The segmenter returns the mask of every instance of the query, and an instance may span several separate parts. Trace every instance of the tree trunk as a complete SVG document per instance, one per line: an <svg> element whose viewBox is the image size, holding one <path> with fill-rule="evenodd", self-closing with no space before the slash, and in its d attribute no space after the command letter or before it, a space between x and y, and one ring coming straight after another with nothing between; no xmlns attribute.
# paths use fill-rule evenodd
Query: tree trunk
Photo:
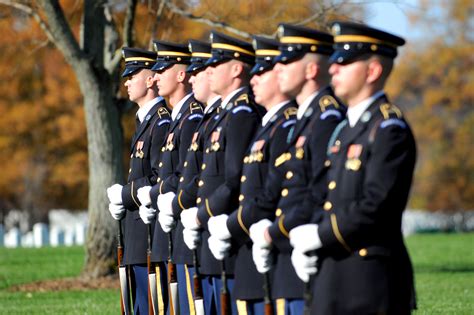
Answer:
<svg viewBox="0 0 474 315"><path fill-rule="evenodd" d="M86 247L86 258L82 276L94 278L112 273L115 263L115 256L117 225L111 217L108 208L108 199L106 193L106 188L115 183L121 183L123 179L122 158L122 133L119 113L112 90L112 84L107 73L92 75L85 70L77 74L79 83L84 96L85 115L87 128L89 173L89 194L88 205L89 223Z"/></svg>

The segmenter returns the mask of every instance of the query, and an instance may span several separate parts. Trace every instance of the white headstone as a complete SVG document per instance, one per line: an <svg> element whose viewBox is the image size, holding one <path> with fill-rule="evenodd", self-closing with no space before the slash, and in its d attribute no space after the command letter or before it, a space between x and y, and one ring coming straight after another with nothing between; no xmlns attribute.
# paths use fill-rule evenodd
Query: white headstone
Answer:
<svg viewBox="0 0 474 315"><path fill-rule="evenodd" d="M50 236L49 234L50 241L50 245L54 247L64 245L65 241L65 234L63 230L59 228L55 227L52 227L50 230Z"/></svg>
<svg viewBox="0 0 474 315"><path fill-rule="evenodd" d="M16 227L12 227L5 235L5 245L6 247L15 248L20 246L21 244L21 235L20 230Z"/></svg>
<svg viewBox="0 0 474 315"><path fill-rule="evenodd" d="M85 224L83 223L77 223L75 227L75 239L76 245L83 245L85 242L86 235L86 231L87 229Z"/></svg>
<svg viewBox="0 0 474 315"><path fill-rule="evenodd" d="M49 245L49 236L48 227L46 224L42 223L37 223L33 225L33 229L34 245L36 247L40 247Z"/></svg>
<svg viewBox="0 0 474 315"><path fill-rule="evenodd" d="M24 247L33 247L35 246L34 239L33 231L29 231L21 237L21 246Z"/></svg>
<svg viewBox="0 0 474 315"><path fill-rule="evenodd" d="M4 227L1 223L0 225L0 247L3 247L4 245Z"/></svg>
<svg viewBox="0 0 474 315"><path fill-rule="evenodd" d="M64 244L67 246L73 246L75 241L75 232L73 227L72 229L69 225L65 230L65 239Z"/></svg>

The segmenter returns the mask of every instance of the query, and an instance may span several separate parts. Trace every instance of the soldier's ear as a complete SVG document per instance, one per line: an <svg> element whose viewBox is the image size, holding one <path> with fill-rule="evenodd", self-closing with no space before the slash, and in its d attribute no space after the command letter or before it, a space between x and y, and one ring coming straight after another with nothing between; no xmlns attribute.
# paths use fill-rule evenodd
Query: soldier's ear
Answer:
<svg viewBox="0 0 474 315"><path fill-rule="evenodd" d="M148 88L152 88L156 83L155 78L154 80L154 76L153 74L148 76L147 76L145 81L147 89Z"/></svg>
<svg viewBox="0 0 474 315"><path fill-rule="evenodd" d="M379 80L381 77L383 73L383 67L379 59L375 58L373 58L369 60L368 64L367 73L367 77L366 79L367 83L373 83Z"/></svg>
<svg viewBox="0 0 474 315"><path fill-rule="evenodd" d="M231 76L234 78L240 77L244 70L243 64L240 62L234 62L231 67Z"/></svg>
<svg viewBox="0 0 474 315"><path fill-rule="evenodd" d="M183 83L186 79L186 72L183 70L179 70L177 73L177 79L179 83Z"/></svg>
<svg viewBox="0 0 474 315"><path fill-rule="evenodd" d="M317 76L320 70L318 64L315 62L309 62L306 64L305 71L305 79L308 80L314 80Z"/></svg>

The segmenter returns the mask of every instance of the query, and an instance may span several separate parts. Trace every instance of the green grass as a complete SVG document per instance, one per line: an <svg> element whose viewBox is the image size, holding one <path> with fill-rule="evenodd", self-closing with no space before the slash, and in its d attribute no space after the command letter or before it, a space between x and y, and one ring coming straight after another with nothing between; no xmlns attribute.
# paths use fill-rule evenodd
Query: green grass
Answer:
<svg viewBox="0 0 474 315"><path fill-rule="evenodd" d="M474 233L464 234L428 234L414 235L407 238L407 243L414 267L418 302L418 310L415 315L436 314L451 314L455 315L474 314Z"/></svg>
<svg viewBox="0 0 474 315"><path fill-rule="evenodd" d="M84 252L82 247L62 248L16 249L0 248L0 314L119 314L119 290L62 291L58 292L13 292L7 289L13 285L42 280L76 276L80 273L84 259ZM418 310L415 315L435 314L452 315L474 314L474 233L467 234L424 234L411 236L406 239L415 270L416 285L418 301Z"/></svg>

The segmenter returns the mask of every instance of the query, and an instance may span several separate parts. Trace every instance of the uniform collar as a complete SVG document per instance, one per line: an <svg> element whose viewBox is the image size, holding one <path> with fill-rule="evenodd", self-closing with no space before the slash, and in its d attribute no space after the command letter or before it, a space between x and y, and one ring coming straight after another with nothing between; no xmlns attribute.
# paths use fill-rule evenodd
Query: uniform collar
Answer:
<svg viewBox="0 0 474 315"><path fill-rule="evenodd" d="M163 97L159 96L147 102L142 106L139 108L136 114L141 124L143 121L150 110L154 105L163 100Z"/></svg>
<svg viewBox="0 0 474 315"><path fill-rule="evenodd" d="M347 116L349 123L350 126L353 127L355 126L359 119L369 106L377 99L383 95L384 95L384 91L380 90L358 104L354 106L348 107L347 112Z"/></svg>
<svg viewBox="0 0 474 315"><path fill-rule="evenodd" d="M312 102L317 96L319 94L319 90L318 90L305 99L305 101L300 105L299 106L297 112L297 119L300 120L303 116L305 112Z"/></svg>
<svg viewBox="0 0 474 315"><path fill-rule="evenodd" d="M240 87L232 92L222 101L221 106L224 110L228 103L236 94L245 89L245 87Z"/></svg>
<svg viewBox="0 0 474 315"><path fill-rule="evenodd" d="M207 105L204 109L204 113L206 114L210 111L212 107L221 97L218 95L216 96L209 101L208 100Z"/></svg>
<svg viewBox="0 0 474 315"><path fill-rule="evenodd" d="M184 103L191 97L193 93L189 93L184 97L175 105L173 107L171 115L172 120L174 121L178 115Z"/></svg>
<svg viewBox="0 0 474 315"><path fill-rule="evenodd" d="M286 101L279 103L271 108L270 109L270 110L266 112L262 119L262 127L265 127L272 117L276 115L279 110L288 103L290 102L290 100L286 100Z"/></svg>

